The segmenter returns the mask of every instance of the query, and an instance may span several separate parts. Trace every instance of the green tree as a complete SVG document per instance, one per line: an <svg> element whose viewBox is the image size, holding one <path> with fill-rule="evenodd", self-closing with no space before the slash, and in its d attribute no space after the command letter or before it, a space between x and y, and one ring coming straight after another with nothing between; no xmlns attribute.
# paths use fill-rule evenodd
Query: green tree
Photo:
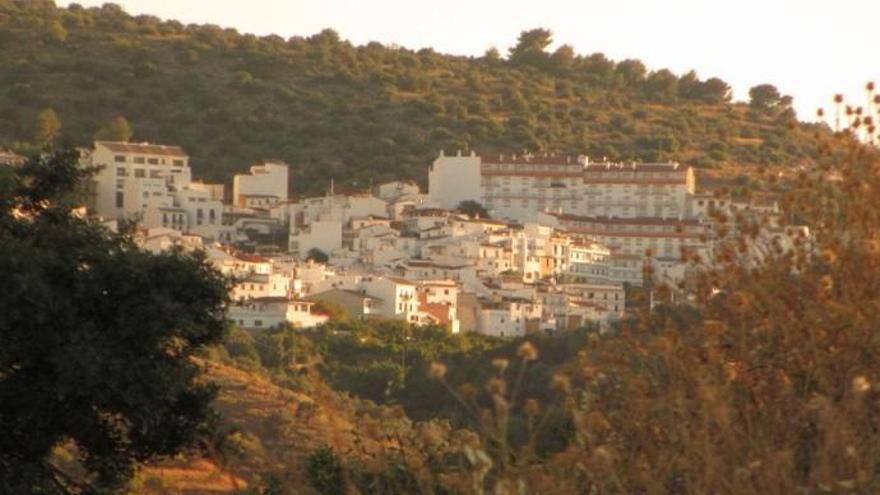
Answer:
<svg viewBox="0 0 880 495"><path fill-rule="evenodd" d="M34 142L37 146L44 147L52 144L57 137L62 127L61 121L58 115L53 109L49 108L44 110L38 114L36 121L34 132Z"/></svg>
<svg viewBox="0 0 880 495"><path fill-rule="evenodd" d="M129 123L125 118L120 116L115 118L97 132L94 136L94 140L111 141L121 141L126 142L130 140L133 134L133 131Z"/></svg>
<svg viewBox="0 0 880 495"><path fill-rule="evenodd" d="M49 38L53 41L60 43L62 43L67 40L68 35L67 31L59 21L55 21L50 25L49 30Z"/></svg>
<svg viewBox="0 0 880 495"><path fill-rule="evenodd" d="M0 272L10 282L0 296L0 434L0 493L102 493L114 491L130 479L138 463L173 454L196 443L202 433L210 433L214 415L210 407L216 388L198 381L201 370L191 357L200 349L223 339L228 283L201 255L173 251L155 256L141 249L127 235L114 233L73 214L75 187L91 173L78 167L79 154L74 149L33 158L20 168L0 170ZM70 445L82 472L70 472L54 462L53 449Z"/></svg>
<svg viewBox="0 0 880 495"><path fill-rule="evenodd" d="M749 95L750 99L749 104L752 108L760 110L769 110L778 106L782 101L782 96L776 87L770 84L762 84L752 87L749 91Z"/></svg>
<svg viewBox="0 0 880 495"><path fill-rule="evenodd" d="M325 263L329 261L329 256L323 251L317 248L311 248L307 253L306 259L315 261L321 263Z"/></svg>
<svg viewBox="0 0 880 495"><path fill-rule="evenodd" d="M632 85L643 80L644 80L647 70L643 63L641 61L633 59L627 59L617 64L616 71L622 78L624 83L627 85Z"/></svg>
<svg viewBox="0 0 880 495"><path fill-rule="evenodd" d="M521 33L515 46L510 49L510 54L509 59L512 64L540 64L546 61L547 57L545 50L552 42L552 32L546 29L536 28Z"/></svg>
<svg viewBox="0 0 880 495"><path fill-rule="evenodd" d="M488 212L482 204L473 200L464 200L466 201L461 201L456 209L457 212L464 214L471 218L488 218L490 217Z"/></svg>

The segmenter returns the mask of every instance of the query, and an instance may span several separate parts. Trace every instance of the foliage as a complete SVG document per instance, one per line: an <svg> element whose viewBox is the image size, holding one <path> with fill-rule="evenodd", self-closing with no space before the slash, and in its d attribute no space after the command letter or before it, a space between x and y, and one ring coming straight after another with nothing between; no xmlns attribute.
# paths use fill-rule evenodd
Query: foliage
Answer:
<svg viewBox="0 0 880 495"><path fill-rule="evenodd" d="M34 144L40 147L45 147L51 145L55 140L61 129L61 122L55 111L51 109L46 109L38 114L34 129L34 135L33 140Z"/></svg>
<svg viewBox="0 0 880 495"><path fill-rule="evenodd" d="M343 489L342 468L338 456L329 447L324 447L310 454L307 463L307 469L309 480L312 486L319 494L332 495L343 493Z"/></svg>
<svg viewBox="0 0 880 495"><path fill-rule="evenodd" d="M98 131L94 136L94 140L115 141L121 141L126 142L130 140L133 134L133 131L128 121L123 117L116 117Z"/></svg>
<svg viewBox="0 0 880 495"><path fill-rule="evenodd" d="M201 370L190 358L202 347L220 340L224 332L228 282L201 256L174 251L156 256L138 248L131 239L83 220L75 212L74 188L91 173L78 167L78 152L70 150L33 158L20 168L0 168L0 270L10 282L0 297L0 439L0 493L53 493L113 490L132 476L135 464L163 456L169 456L194 445L211 428L213 387L197 381ZM53 448L69 445L80 467L75 473L55 463Z"/></svg>
<svg viewBox="0 0 880 495"><path fill-rule="evenodd" d="M32 124L38 112L51 107L64 122L63 140L84 147L109 120L121 115L134 125L141 140L182 145L191 155L195 174L209 180L227 181L251 162L273 156L292 164L291 187L299 193L319 193L332 176L341 186L410 178L424 182L426 167L440 149L473 149L481 153L521 151L585 154L595 159L644 160L674 160L704 168L730 162L758 166L811 164L819 157L812 132L823 127L805 124L779 125L775 112L750 111L747 104L729 102L729 86L717 78L699 80L693 72L678 76L667 70L647 71L639 60L613 61L601 54L579 54L564 44L552 53L545 52L551 33L544 28L525 31L506 61L490 49L484 57L468 58L373 44L355 46L330 30L305 38L257 37L210 25L186 25L149 16L130 16L111 3L99 8L57 8L50 2L24 2L0 0L0 109L0 145L22 149L35 140ZM57 23L67 31L64 42L51 41L47 31ZM716 152L717 142L725 145L725 153Z"/></svg>
<svg viewBox="0 0 880 495"><path fill-rule="evenodd" d="M462 213L471 218L490 218L488 212L482 204L473 200L465 200L460 203L456 209L457 212Z"/></svg>
<svg viewBox="0 0 880 495"><path fill-rule="evenodd" d="M320 263L328 263L329 257L325 252L318 248L311 248L307 253L306 259L314 261Z"/></svg>

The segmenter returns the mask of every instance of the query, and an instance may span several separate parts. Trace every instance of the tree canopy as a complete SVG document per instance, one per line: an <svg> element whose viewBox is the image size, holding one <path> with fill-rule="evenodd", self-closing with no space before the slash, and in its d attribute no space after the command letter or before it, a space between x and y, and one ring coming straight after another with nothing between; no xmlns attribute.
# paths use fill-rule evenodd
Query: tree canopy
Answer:
<svg viewBox="0 0 880 495"><path fill-rule="evenodd" d="M221 341L226 325L227 281L199 255L175 251L154 255L138 248L128 235L115 233L79 217L74 208L76 187L90 172L78 168L79 153L70 150L33 158L20 168L0 167L0 271L8 282L0 297L0 436L0 493L70 493L112 491L128 480L138 463L176 453L195 444L200 434L209 431L213 418L210 407L215 388L198 380L200 369L191 358L203 346ZM55 462L52 449L66 448L79 463L82 473L69 473Z"/></svg>
<svg viewBox="0 0 880 495"><path fill-rule="evenodd" d="M489 218L489 214L485 207L479 202L472 200L466 200L461 202L456 209L456 211L464 214L472 218Z"/></svg>
<svg viewBox="0 0 880 495"><path fill-rule="evenodd" d="M133 135L133 131L130 124L125 118L120 116L115 118L109 122L106 126L101 128L94 136L94 140L117 141L129 141Z"/></svg>
<svg viewBox="0 0 880 495"><path fill-rule="evenodd" d="M526 150L537 153L580 154L612 160L677 161L698 167L715 167L730 163L761 166L808 162L817 158L813 125L778 125L776 112L749 111L748 104L729 101L728 87L723 81L646 67L637 60L614 61L600 53L578 53L564 42L551 51L552 32L542 28L525 31L517 40L495 40L500 45L515 45L506 59L491 49L482 57L462 57L374 43L356 46L332 30L284 39L277 36L258 37L210 25L189 25L148 16L130 16L117 6L58 8L50 2L0 2L0 106L0 145L23 153L44 145L35 141L33 123L38 113L51 107L63 122L62 141L85 147L110 120L122 114L135 129L139 140L180 145L190 154L194 175L207 180L227 182L250 163L272 156L291 164L291 188L298 193L319 193L332 176L343 186L402 179L426 181L426 167L440 149L472 149L482 154ZM64 42L46 42L52 23L60 23L68 33ZM678 146L655 146L673 132Z"/></svg>

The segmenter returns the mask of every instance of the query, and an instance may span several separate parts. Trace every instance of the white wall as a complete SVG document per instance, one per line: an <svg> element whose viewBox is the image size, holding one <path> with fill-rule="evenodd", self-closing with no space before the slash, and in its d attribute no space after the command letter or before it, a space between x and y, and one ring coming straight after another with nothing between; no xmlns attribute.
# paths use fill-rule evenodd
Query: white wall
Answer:
<svg viewBox="0 0 880 495"><path fill-rule="evenodd" d="M476 156L440 156L434 162L429 171L429 198L444 208L453 209L457 207L461 201L470 200L482 203L480 165L482 160Z"/></svg>
<svg viewBox="0 0 880 495"><path fill-rule="evenodd" d="M242 196L253 195L269 195L277 197L279 201L288 201L288 165L278 162L267 162L263 164L251 166L249 174L238 174L233 177L233 204L239 205Z"/></svg>

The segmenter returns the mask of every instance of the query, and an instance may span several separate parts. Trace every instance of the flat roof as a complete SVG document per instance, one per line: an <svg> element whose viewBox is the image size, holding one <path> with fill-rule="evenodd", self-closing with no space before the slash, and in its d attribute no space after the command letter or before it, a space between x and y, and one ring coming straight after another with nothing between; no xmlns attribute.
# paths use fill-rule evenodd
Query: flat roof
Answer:
<svg viewBox="0 0 880 495"><path fill-rule="evenodd" d="M100 145L105 147L114 152L158 155L174 157L187 158L187 154L180 146L172 145L162 145L147 143L134 143L106 141L95 141L95 146Z"/></svg>

